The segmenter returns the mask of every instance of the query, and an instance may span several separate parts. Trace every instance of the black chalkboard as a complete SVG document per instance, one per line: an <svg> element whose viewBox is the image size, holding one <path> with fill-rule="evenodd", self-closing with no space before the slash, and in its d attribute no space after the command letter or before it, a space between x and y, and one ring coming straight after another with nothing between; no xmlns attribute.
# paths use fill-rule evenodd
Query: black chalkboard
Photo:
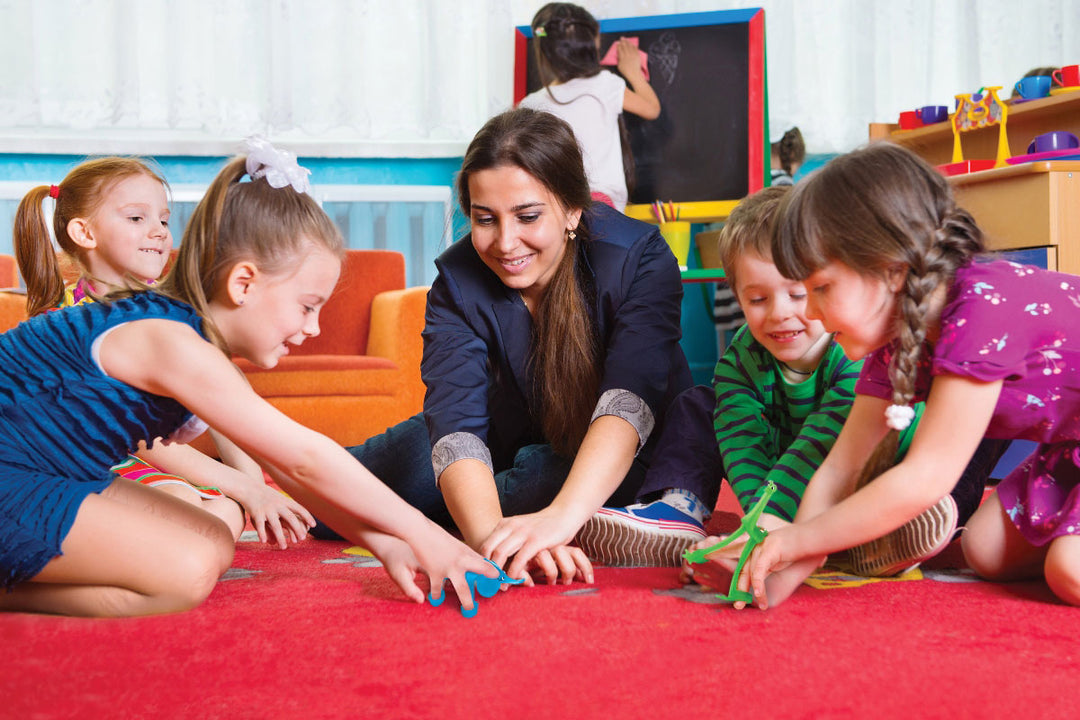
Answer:
<svg viewBox="0 0 1080 720"><path fill-rule="evenodd" d="M662 113L656 120L648 121L629 113L623 113L636 166L636 185L629 202L646 205L659 198L683 203L739 199L762 186L765 161L763 31L758 38L752 19L761 17L760 9L601 21L601 54L622 36L638 36L640 49L649 54L650 83L661 101ZM518 28L524 42L518 49L518 84L515 101L541 87L532 49L531 29Z"/></svg>

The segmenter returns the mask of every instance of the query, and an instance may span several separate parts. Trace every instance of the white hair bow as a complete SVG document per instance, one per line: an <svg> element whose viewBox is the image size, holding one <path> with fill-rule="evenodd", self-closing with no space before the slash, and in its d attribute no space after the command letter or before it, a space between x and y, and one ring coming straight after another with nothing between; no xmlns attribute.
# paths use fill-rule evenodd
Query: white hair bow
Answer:
<svg viewBox="0 0 1080 720"><path fill-rule="evenodd" d="M309 170L298 165L296 153L277 149L266 138L256 135L245 139L246 167L247 172L252 179L265 177L270 186L276 189L291 185L297 193L310 193Z"/></svg>
<svg viewBox="0 0 1080 720"><path fill-rule="evenodd" d="M894 405L889 406L885 412L887 426L899 432L903 431L909 427L916 414L913 407L906 405Z"/></svg>

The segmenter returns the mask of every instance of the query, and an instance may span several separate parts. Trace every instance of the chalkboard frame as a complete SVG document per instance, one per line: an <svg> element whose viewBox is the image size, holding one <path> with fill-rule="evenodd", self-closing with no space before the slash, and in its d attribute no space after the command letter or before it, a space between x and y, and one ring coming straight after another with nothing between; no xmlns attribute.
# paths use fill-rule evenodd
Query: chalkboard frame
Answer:
<svg viewBox="0 0 1080 720"><path fill-rule="evenodd" d="M748 194L764 187L766 166L769 158L767 116L767 82L766 77L764 11L760 8L740 9L599 20L601 34L616 33L626 35L642 31L710 25L746 24L748 38L746 64L748 69L747 100L745 109L747 154L746 185ZM681 220L708 222L725 218L741 198L719 198L690 202L677 198L661 198L676 203ZM529 41L532 37L532 29L528 25L515 27L514 104L518 103L527 93ZM658 221L649 204L629 204L626 209L627 215L648 221Z"/></svg>

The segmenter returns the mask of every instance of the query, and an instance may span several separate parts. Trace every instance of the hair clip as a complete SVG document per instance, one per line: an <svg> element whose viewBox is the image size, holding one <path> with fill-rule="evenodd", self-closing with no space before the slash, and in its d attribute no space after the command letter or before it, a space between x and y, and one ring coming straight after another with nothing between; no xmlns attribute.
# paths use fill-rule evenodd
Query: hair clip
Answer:
<svg viewBox="0 0 1080 720"><path fill-rule="evenodd" d="M256 135L245 138L244 145L246 156L246 169L249 176L253 179L265 177L270 186L278 190L290 184L297 193L310 193L310 184L308 177L311 171L298 165L296 153L277 149L266 138Z"/></svg>
<svg viewBox="0 0 1080 720"><path fill-rule="evenodd" d="M727 602L742 601L748 603L753 603L753 596L750 592L739 590L737 586L744 566L753 551L767 537L768 532L757 524L764 509L777 487L773 481L769 481L759 500L744 516L740 524L740 528L720 542L710 547L692 551L684 551L683 557L687 562L698 564L706 562L708 555L727 546L745 534L747 538L733 574L727 595L717 594L716 597Z"/></svg>
<svg viewBox="0 0 1080 720"><path fill-rule="evenodd" d="M915 416L915 411L910 405L899 405L893 404L888 407L885 412L887 426L892 429L901 432L907 429L910 425Z"/></svg>
<svg viewBox="0 0 1080 720"><path fill-rule="evenodd" d="M50 185L49 192L49 196L54 199L58 199L60 193L60 189L58 185L52 184L54 185Z"/></svg>
<svg viewBox="0 0 1080 720"><path fill-rule="evenodd" d="M545 27L542 25L534 29L534 33L535 37L546 37L547 35Z"/></svg>

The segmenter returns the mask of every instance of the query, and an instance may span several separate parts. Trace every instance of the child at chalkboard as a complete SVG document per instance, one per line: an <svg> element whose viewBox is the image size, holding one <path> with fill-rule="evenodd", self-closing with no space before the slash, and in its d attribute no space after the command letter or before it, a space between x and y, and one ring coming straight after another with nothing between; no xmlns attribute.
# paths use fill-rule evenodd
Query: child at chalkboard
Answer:
<svg viewBox="0 0 1080 720"><path fill-rule="evenodd" d="M519 105L552 113L566 121L572 128L582 149L585 168L594 200L602 201L621 211L625 208L633 174L633 159L623 130L621 114L626 111L650 120L659 116L661 109L658 97L645 77L637 48L629 39L621 38L616 45L618 69L623 78L600 68L600 25L586 9L571 3L549 3L538 11L532 21L536 62L543 88L526 96Z"/></svg>

